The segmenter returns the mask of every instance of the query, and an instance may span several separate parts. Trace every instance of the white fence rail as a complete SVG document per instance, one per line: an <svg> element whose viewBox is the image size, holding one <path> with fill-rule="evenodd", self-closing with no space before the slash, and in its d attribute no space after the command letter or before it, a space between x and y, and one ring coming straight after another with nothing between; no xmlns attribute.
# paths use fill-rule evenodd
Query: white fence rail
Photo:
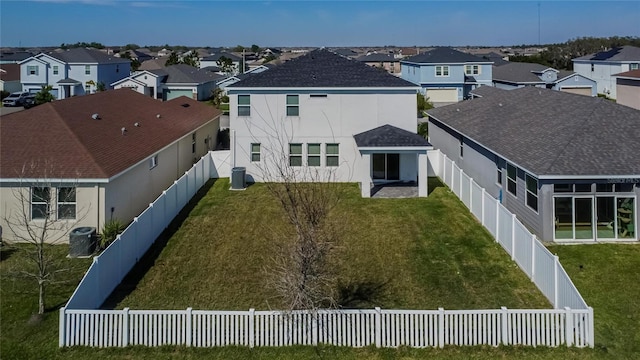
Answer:
<svg viewBox="0 0 640 360"><path fill-rule="evenodd" d="M162 311L134 310L74 310L61 308L59 346L118 347L132 345L158 346L167 345L181 345L199 347L227 346L232 345L255 347L328 344L338 346L360 347L374 345L378 347L442 347L448 345L482 345L569 346L584 347L593 345L593 309L512 310L504 308L496 310L383 310L379 308L368 310L333 310L281 312L273 311L201 311L191 309Z"/></svg>
<svg viewBox="0 0 640 360"><path fill-rule="evenodd" d="M212 162L211 157L208 153L196 163L181 177L177 180L166 190L137 217L133 221L118 238L99 255L95 257L89 269L67 303L67 308L78 309L94 309L99 308L158 237L182 209L211 176Z"/></svg>
<svg viewBox="0 0 640 360"><path fill-rule="evenodd" d="M588 306L559 262L558 257L551 254L519 220L496 199L490 195L466 174L451 160L438 150L430 152L430 161L435 162L440 165L433 167L436 173L443 181L461 200L470 211L495 238L518 265L530 278L553 305L557 309L568 307L574 309L588 309Z"/></svg>

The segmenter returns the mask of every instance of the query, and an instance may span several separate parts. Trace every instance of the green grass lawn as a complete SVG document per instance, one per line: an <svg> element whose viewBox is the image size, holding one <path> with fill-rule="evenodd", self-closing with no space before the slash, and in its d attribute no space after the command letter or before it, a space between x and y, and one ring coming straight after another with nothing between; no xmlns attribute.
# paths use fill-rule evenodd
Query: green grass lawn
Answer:
<svg viewBox="0 0 640 360"><path fill-rule="evenodd" d="M334 215L344 220L343 238L331 266L338 276L338 293L344 294L342 304L346 307L372 308L437 309L498 308L503 305L512 308L549 308L550 304L447 188L438 186L428 198L400 199L362 199L356 185L344 184L345 196ZM259 309L283 309L280 300L268 285L268 268L273 255L274 244L283 240L277 236L287 227L281 209L263 184L255 184L244 191L231 192L227 180L219 180L199 202L131 294L118 304L118 308L129 307L133 309L182 309L186 308L220 310Z"/></svg>
<svg viewBox="0 0 640 360"><path fill-rule="evenodd" d="M443 349L394 349L319 347L258 348L254 349L232 347L204 349L178 347L107 349L75 348L58 350L58 306L69 297L90 261L85 261L69 274L70 283L53 285L49 291L49 304L53 307L40 324L28 322L37 305L35 286L13 281L5 275L11 269L19 269L22 263L17 255L3 252L0 265L0 359L314 359L559 359L640 359L639 312L635 304L640 295L640 280L637 270L640 265L640 245L552 246L587 302L595 308L596 349L499 347L450 347ZM457 199L445 188L437 188L428 199L361 199L355 186L340 209L340 215L348 218L350 226L342 251L352 258L338 263L340 271L348 272L355 283L378 282L383 284L371 301L384 307L431 308L493 307L503 305L511 307L549 307L547 303L526 278L472 218ZM225 278L261 278L262 266L258 263L268 257L259 250L268 250L269 232L278 227L279 211L258 184L242 192L228 192L228 181L218 180L170 240L136 290L119 305L140 308L158 308L243 309L276 304L272 293L254 286L260 282L248 279L246 284L237 284ZM194 290L197 276L206 278L206 289ZM192 299L191 291L196 291L208 300ZM58 248L61 258L69 251L65 245ZM234 237L230 244L220 243L222 237ZM239 253L243 261L226 259ZM196 269L198 264L206 267L207 271ZM270 226L257 227L262 221ZM208 296L205 291L213 291L215 295ZM365 308L372 303L361 303Z"/></svg>

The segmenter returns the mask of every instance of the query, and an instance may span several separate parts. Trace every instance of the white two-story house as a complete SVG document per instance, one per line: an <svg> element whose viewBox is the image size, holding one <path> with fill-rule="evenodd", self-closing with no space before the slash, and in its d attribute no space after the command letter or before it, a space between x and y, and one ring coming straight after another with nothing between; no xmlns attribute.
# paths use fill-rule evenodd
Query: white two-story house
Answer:
<svg viewBox="0 0 640 360"><path fill-rule="evenodd" d="M42 86L49 85L53 88L51 92L57 100L79 95L94 93L103 83L105 89L113 88L109 85L128 76L130 72L130 60L112 56L98 50L85 48L75 48L58 52L42 53L28 58L20 62L21 82L23 91L34 92L40 91Z"/></svg>
<svg viewBox="0 0 640 360"><path fill-rule="evenodd" d="M404 59L400 62L401 66L401 78L420 86L421 90L435 106L440 106L458 102L469 97L470 91L481 85L492 85L492 66L493 62L482 58L447 47L438 47L426 52Z"/></svg>
<svg viewBox="0 0 640 360"><path fill-rule="evenodd" d="M614 75L623 72L640 69L640 48L632 46L624 46L572 59L574 72L596 81L597 85L597 93L605 95L610 98L617 99L616 88L616 78Z"/></svg>
<svg viewBox="0 0 640 360"><path fill-rule="evenodd" d="M247 175L255 181L282 181L284 176L295 174L294 181L331 181L360 183L363 197L370 197L373 184L392 182L417 182L419 196L427 196L427 152L432 146L417 133L416 108L418 86L355 60L321 49L289 61L270 70L253 75L227 87L230 100L230 128L232 165L246 168Z"/></svg>

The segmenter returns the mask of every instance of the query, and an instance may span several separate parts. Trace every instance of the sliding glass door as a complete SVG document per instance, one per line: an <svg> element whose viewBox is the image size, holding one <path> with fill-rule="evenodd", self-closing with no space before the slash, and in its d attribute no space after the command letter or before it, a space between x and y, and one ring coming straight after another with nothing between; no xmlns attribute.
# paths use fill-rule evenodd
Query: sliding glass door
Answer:
<svg viewBox="0 0 640 360"><path fill-rule="evenodd" d="M630 197L597 195L593 196L554 196L554 219L555 223L554 240L603 240L636 239L635 218L635 198Z"/></svg>

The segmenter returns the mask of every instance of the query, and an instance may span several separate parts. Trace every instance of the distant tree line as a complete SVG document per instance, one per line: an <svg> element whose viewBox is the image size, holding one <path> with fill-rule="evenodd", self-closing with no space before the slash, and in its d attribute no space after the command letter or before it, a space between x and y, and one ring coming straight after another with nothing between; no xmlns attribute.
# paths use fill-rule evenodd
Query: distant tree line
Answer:
<svg viewBox="0 0 640 360"><path fill-rule="evenodd" d="M590 54L595 53L617 47L628 45L640 47L640 37L634 37L628 36L624 37L614 36L601 38L591 37L581 37L573 39L561 44L555 44L547 45L545 50L536 55L528 56L510 56L509 61L537 63L557 69L568 70L572 70L573 66L572 59Z"/></svg>
<svg viewBox="0 0 640 360"><path fill-rule="evenodd" d="M103 49L106 47L102 44L97 42L89 42L91 43L83 42L78 42L74 44L68 44L62 43L59 47L65 50L75 48L90 48Z"/></svg>

